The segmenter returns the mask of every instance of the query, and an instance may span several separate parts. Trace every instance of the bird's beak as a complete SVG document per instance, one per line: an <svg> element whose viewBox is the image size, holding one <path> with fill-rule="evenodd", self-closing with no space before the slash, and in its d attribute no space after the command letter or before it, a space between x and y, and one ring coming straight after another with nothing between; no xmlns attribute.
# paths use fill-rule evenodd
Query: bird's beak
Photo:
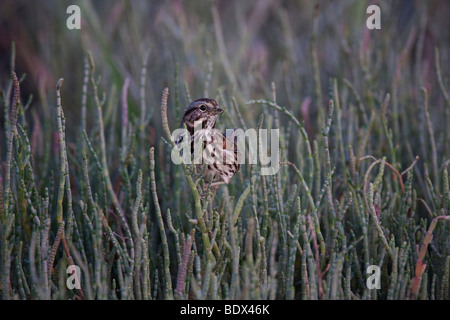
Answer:
<svg viewBox="0 0 450 320"><path fill-rule="evenodd" d="M216 109L215 107L215 113L217 114L221 114L225 111L220 107L217 107Z"/></svg>

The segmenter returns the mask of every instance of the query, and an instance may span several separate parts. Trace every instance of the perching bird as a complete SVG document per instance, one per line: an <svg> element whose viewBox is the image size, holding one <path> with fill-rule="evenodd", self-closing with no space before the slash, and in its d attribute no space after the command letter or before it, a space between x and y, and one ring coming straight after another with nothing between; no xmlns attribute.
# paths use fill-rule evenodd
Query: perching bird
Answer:
<svg viewBox="0 0 450 320"><path fill-rule="evenodd" d="M207 98L201 98L190 103L185 110L184 114L181 121L181 126L185 125L190 134L191 140L191 154L194 154L196 143L203 144L203 148L201 154L200 162L196 162L196 170L199 171L203 169L202 163L205 163L203 178L206 183L210 183L210 186L217 186L221 184L228 184L233 176L240 169L240 164L238 160L240 155L237 148L237 136L233 133L229 138L215 128L218 117L224 111L215 100ZM175 143L179 144L183 141L182 137Z"/></svg>

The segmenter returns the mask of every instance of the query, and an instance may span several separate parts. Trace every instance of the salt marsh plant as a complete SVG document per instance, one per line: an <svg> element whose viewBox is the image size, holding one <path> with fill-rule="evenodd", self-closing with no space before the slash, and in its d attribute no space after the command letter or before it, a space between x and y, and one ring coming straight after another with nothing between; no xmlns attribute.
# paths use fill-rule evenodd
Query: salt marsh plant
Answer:
<svg viewBox="0 0 450 320"><path fill-rule="evenodd" d="M183 8L182 12L163 4L157 12L168 19L158 32L148 36L148 46L142 46L136 26L142 23L147 5L141 2L116 7L120 15L134 14L133 22L116 21L102 32L100 9L85 1L88 25L98 27L84 44L82 54L51 90L41 86L36 99L28 95L30 78L24 75L18 57L23 46L10 45L9 75L2 74L1 160L0 173L0 288L2 299L140 299L448 299L450 278L450 198L448 170L450 155L450 106L448 78L448 43L436 43L430 59L427 38L431 9L414 11L424 21L419 28L408 24L401 42L392 44L393 32L373 34L363 28L356 38L337 30L339 41L328 39L328 27L317 20L328 11L303 3L309 25L302 29L305 35L296 39L296 30L303 22L295 20L287 7L272 8L270 25L283 39L283 53L264 45L259 49L274 56L245 68L250 58L257 54L250 40L252 31L260 35L259 12L248 29L237 23L242 39L236 44L225 39L224 19L243 21L242 13L220 13L215 3L207 7L211 21L201 23L197 33L189 33L195 23L186 18L186 12L195 16L197 8ZM275 175L261 175L262 164L244 164L228 185L221 186L217 193L199 194L205 183L187 164L172 164L172 131L178 127L185 104L202 95L216 99L225 110L223 127L266 129L280 131L280 169ZM131 39L131 47L113 55L105 39L113 43L127 39L123 33L111 39L118 24ZM369 289L366 284L368 266L380 266L381 289ZM79 266L80 286L70 290L67 285L69 265ZM327 76L323 68L336 58L341 64ZM349 21L350 25L365 26L365 22ZM63 48L60 57L68 57L70 52ZM52 66L64 63L52 57ZM231 8L249 6L235 2ZM208 33L204 26L211 26L214 32ZM230 45L237 53L230 56ZM357 38L357 44L346 42Z"/></svg>

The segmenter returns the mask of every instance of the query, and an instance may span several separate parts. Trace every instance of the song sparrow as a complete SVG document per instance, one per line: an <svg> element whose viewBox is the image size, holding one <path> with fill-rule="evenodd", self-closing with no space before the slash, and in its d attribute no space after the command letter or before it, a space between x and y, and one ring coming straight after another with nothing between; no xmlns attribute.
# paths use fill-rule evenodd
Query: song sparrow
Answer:
<svg viewBox="0 0 450 320"><path fill-rule="evenodd" d="M239 160L240 154L237 148L237 142L236 130L228 137L221 132L215 129L216 122L219 115L224 111L215 100L207 98L201 98L190 103L185 110L184 114L181 121L181 126L185 125L190 134L191 154L194 154L196 142L199 146L203 145L200 164L195 165L196 171L200 173L203 169L202 176L206 183L210 183L209 186L217 186L221 184L228 184L233 176L240 168ZM183 140L183 136L175 142L179 145Z"/></svg>

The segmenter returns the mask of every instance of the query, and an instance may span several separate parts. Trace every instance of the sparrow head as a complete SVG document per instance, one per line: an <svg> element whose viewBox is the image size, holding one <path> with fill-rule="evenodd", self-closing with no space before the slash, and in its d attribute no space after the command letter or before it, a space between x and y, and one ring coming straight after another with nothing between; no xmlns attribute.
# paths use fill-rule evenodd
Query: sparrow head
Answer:
<svg viewBox="0 0 450 320"><path fill-rule="evenodd" d="M202 98L194 101L189 104L185 110L181 123L181 125L186 124L187 129L192 133L193 133L196 122L201 122L202 128L205 129L210 129L214 128L218 117L224 111L218 104L215 100L207 98Z"/></svg>

